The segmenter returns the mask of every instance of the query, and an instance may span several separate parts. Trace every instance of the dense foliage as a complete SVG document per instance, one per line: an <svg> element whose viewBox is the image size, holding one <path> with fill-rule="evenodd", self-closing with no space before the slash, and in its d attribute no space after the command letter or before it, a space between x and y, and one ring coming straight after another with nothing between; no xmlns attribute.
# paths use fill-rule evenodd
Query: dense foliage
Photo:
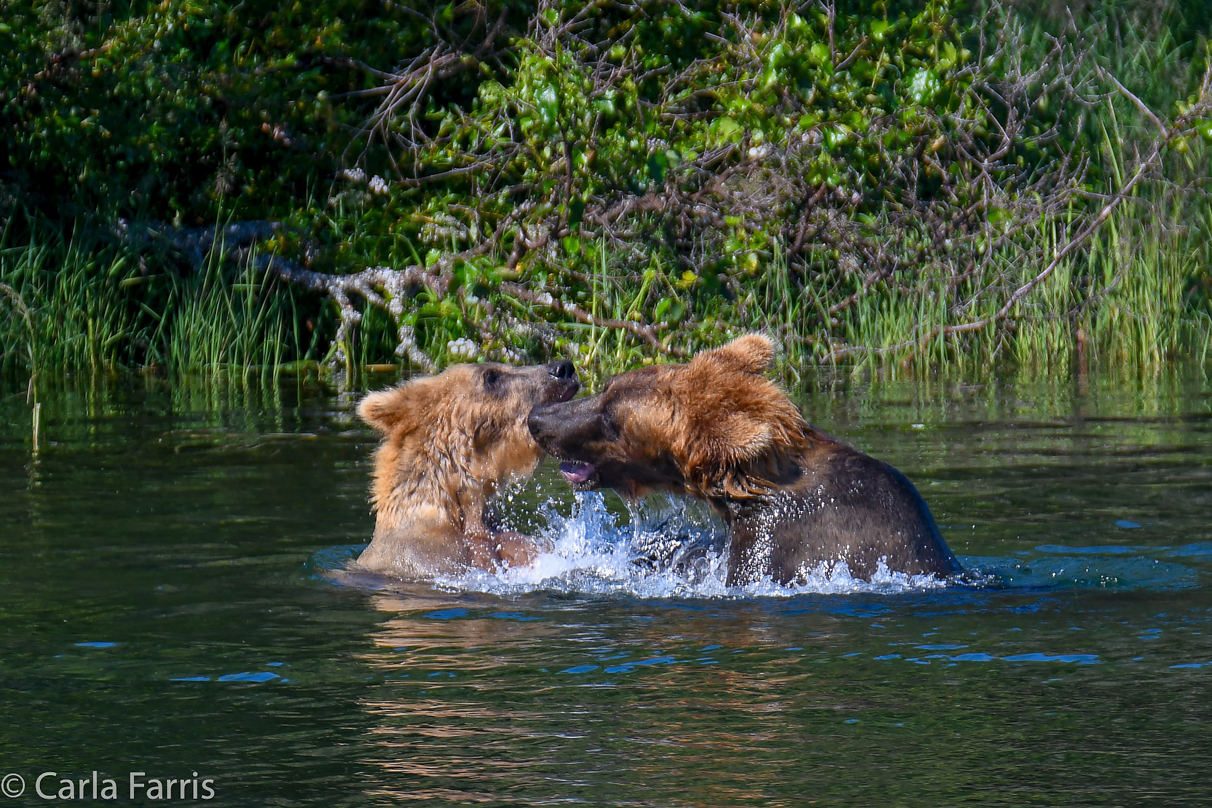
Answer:
<svg viewBox="0 0 1212 808"><path fill-rule="evenodd" d="M605 370L719 341L737 329L763 327L779 333L795 360L1058 361L1172 356L1208 333L1211 209L1203 197L1212 127L1200 99L1210 12L1198 2L1103 3L1068 17L1033 8L958 6L948 0L790 3L571 2L330 0L309 4L175 0L151 3L0 0L0 176L4 235L5 359L27 365L160 363L185 369L343 355L348 363L405 357L421 367L465 357L565 354ZM206 253L182 248L183 228L257 220L284 223ZM302 267L342 278L377 264L411 272L405 285L382 273L291 292ZM51 350L66 328L95 332L103 320L107 336ZM1096 218L1121 192L1140 202ZM197 301L226 299L211 315Z"/></svg>

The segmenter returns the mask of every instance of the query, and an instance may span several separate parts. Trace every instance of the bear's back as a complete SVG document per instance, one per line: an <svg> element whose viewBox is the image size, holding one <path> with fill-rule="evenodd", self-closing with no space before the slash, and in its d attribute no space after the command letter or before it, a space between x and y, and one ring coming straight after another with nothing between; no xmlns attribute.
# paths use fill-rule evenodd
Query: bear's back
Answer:
<svg viewBox="0 0 1212 808"><path fill-rule="evenodd" d="M729 582L747 582L766 575L784 584L822 567L830 568L844 560L852 576L869 579L883 562L888 570L913 575L932 574L945 577L962 569L943 540L927 505L911 482L895 468L822 434L800 458L798 476L768 497L736 507L731 520L734 546Z"/></svg>

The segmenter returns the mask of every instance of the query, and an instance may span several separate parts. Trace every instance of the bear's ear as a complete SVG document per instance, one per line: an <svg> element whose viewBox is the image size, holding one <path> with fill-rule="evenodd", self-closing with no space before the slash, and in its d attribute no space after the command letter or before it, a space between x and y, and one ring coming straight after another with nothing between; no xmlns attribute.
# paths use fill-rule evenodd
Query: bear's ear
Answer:
<svg viewBox="0 0 1212 808"><path fill-rule="evenodd" d="M752 333L719 348L697 355L676 378L674 390L683 425L673 449L687 479L703 495L714 496L725 489L732 496L748 495L742 479L760 487L760 469L771 463L781 463L783 458L803 442L807 427L797 408L780 388L762 375L773 357L773 345L767 336Z"/></svg>
<svg viewBox="0 0 1212 808"><path fill-rule="evenodd" d="M409 382L395 388L369 393L358 405L357 414L368 424L384 434L390 434L401 429L411 431L427 409L419 399L424 398L421 384Z"/></svg>
<svg viewBox="0 0 1212 808"><path fill-rule="evenodd" d="M774 356L774 347L770 338L762 334L755 333L740 337L721 347L695 355L690 365L692 372L698 366L718 366L730 371L755 374L760 374L769 368Z"/></svg>
<svg viewBox="0 0 1212 808"><path fill-rule="evenodd" d="M731 469L758 458L769 451L773 445L773 426L745 412L718 413L710 420L703 419L697 424L695 439L687 453L688 465L692 468L710 467L720 469Z"/></svg>
<svg viewBox="0 0 1212 808"><path fill-rule="evenodd" d="M777 386L760 376L732 372L720 374L721 389L713 391L697 384L685 391L691 403L682 407L685 417L682 441L673 448L685 478L688 490L701 496L751 497L769 489L797 447L803 445L807 427L795 406Z"/></svg>

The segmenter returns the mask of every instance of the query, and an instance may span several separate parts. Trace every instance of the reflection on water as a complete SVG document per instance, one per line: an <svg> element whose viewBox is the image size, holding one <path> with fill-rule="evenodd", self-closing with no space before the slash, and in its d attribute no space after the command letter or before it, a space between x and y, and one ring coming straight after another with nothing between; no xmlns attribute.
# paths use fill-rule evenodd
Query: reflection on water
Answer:
<svg viewBox="0 0 1212 808"><path fill-rule="evenodd" d="M1209 384L1177 376L1151 384L920 386L822 382L802 402L812 422L905 470L923 491L955 552L982 576L978 585L862 584L822 580L794 591L725 591L717 561L725 538L709 513L656 501L631 514L614 497L575 497L545 473L505 504L511 523L553 541L537 571L418 584L340 573L373 527L365 498L373 436L354 421L350 401L300 389L126 385L99 392L44 392L43 450L32 460L24 396L0 399L0 629L3 635L0 748L6 771L123 778L128 771L216 778L216 804L515 804L663 805L942 804L1206 804L1212 797L1207 689L1212 675L1212 491Z"/></svg>

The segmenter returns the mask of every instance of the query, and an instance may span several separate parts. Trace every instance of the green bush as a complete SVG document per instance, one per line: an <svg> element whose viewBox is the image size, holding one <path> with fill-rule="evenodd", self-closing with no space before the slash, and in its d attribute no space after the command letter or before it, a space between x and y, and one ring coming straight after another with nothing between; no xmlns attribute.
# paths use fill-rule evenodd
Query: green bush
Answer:
<svg viewBox="0 0 1212 808"><path fill-rule="evenodd" d="M260 307L272 304L293 337L274 361L344 356L349 364L411 357L420 362L565 354L600 372L688 352L750 327L774 330L788 347L789 367L812 360L989 366L1005 359L1066 367L1081 354L1160 362L1207 339L1209 205L1190 189L1207 176L1211 123L1197 116L1190 137L1176 138L1112 222L1006 316L968 332L947 328L995 315L1131 176L1156 135L1145 111L1108 81L1108 71L1168 124L1198 104L1210 13L1194 1L1098 3L1071 20L1047 7L977 7L947 2L726 3L416 2L333 0L310 4L197 0L102 4L4 0L0 64L0 205L8 214L0 279L14 289L22 254L52 227L66 240L133 256L118 272L84 271L115 303L113 365L160 360L194 370L219 361L213 353L173 354L164 324L181 279L200 275L233 287L258 263L196 260L131 244L119 220L166 222L176 228L264 219L286 223L261 250L338 277L375 265L417 268L433 282L350 296L350 307L313 295L286 300L287 284L256 281ZM38 302L31 315L66 324L51 302Z"/></svg>

